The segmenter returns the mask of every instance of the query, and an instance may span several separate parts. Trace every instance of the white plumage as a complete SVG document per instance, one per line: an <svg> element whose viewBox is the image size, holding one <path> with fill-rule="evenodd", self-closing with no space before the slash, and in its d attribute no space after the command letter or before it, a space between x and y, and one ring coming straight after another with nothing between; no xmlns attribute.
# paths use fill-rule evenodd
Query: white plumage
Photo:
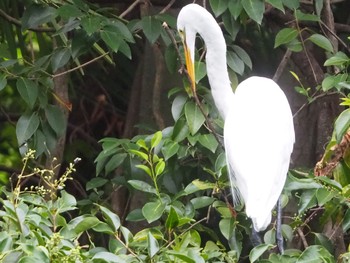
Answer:
<svg viewBox="0 0 350 263"><path fill-rule="evenodd" d="M196 4L189 4L180 11L177 22L178 29L184 41L185 49L191 59L187 62L188 72L192 72L193 66L196 34L200 34L206 45L207 50L206 59L207 72L213 98L216 106L225 122L224 131L224 141L227 164L229 168L232 193L235 202L242 200L245 204L246 213L252 220L255 231L265 230L271 221L271 213L280 195L284 185L290 161L290 157L295 139L292 115L289 104L283 92L273 80L261 77L251 77L240 83L233 94L228 74L226 60L226 44L221 29L213 17L208 11Z"/></svg>

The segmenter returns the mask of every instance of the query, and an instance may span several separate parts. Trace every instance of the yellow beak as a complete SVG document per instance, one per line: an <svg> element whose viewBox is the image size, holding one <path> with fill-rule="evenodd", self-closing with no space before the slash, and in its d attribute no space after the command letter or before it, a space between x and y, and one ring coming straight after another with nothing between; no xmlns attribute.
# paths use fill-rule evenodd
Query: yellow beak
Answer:
<svg viewBox="0 0 350 263"><path fill-rule="evenodd" d="M194 64L192 60L190 52L188 46L187 47L185 40L184 43L185 61L188 75L190 79L190 83L192 91L195 93L196 89L195 75Z"/></svg>

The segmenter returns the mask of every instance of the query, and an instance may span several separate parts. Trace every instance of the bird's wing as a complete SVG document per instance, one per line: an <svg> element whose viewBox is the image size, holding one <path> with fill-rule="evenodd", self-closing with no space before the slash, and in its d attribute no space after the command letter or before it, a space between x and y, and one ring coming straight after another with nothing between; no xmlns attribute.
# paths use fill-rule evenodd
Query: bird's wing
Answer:
<svg viewBox="0 0 350 263"><path fill-rule="evenodd" d="M272 80L264 78L254 77L248 79L240 84L237 89L233 104L228 117L225 122L224 135L226 156L229 167L232 184L237 188L234 192L235 201L238 202L237 195L242 198L246 206L246 212L249 217L269 217L273 208L277 201L284 185L294 142L294 131L291 111L287 100L283 92Z"/></svg>

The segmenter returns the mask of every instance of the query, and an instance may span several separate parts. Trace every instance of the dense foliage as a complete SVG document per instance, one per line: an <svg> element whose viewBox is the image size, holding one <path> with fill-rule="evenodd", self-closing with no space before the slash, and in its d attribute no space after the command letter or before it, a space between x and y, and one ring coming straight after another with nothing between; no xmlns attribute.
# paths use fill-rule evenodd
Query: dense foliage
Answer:
<svg viewBox="0 0 350 263"><path fill-rule="evenodd" d="M313 75L292 69L288 72L282 59L277 71L285 71L296 80L295 92L303 96L304 104L295 111L297 113L322 98L336 95L343 109L335 120L329 119L328 124L333 130L320 161L307 167L293 167L289 174L282 196L285 212L282 228L287 250L283 255L277 253L275 235L275 221L263 235L263 243L253 247L251 240L251 223L240 206L232 208L222 137L223 122L219 119L208 88L203 57L205 50L199 42L196 66L198 86L197 94L192 93L185 74L181 87L175 84L167 93L168 107L172 109L168 128L142 122L138 134L131 139L124 139L122 133L109 133L105 130L116 130L124 112L137 105L127 105L124 96L130 91L132 78L138 72L135 64L142 63L141 54L150 44L155 51L161 48L167 70L179 79L178 69L182 68L182 48L176 32L176 18L169 11L170 5L157 8L139 0L129 7L124 2L113 7L98 1L68 0L32 0L24 1L2 0L0 4L0 93L1 97L0 158L1 203L0 210L0 262L258 262L349 262L350 196L350 100L348 93L350 78L348 71L350 63L350 31L345 21L349 21L346 2L315 0L313 5L296 0L210 0L208 6L221 24L228 44L228 64L233 88L254 69L253 55L267 55L274 62L278 50L286 61L294 54L305 54ZM112 196L122 189L127 189L131 196L137 196L141 204L129 211L129 205ZM251 38L263 47L261 53L248 51ZM91 131L89 124L99 126L104 119L115 124ZM318 54L322 77L318 73L311 52ZM279 24L271 29L271 16L280 17ZM244 31L247 48L237 39ZM117 212L111 208L118 201L123 209ZM84 123L80 120L89 119L89 114L97 123ZM339 34L335 29L337 24L346 28ZM131 14L135 8L140 8L140 14ZM252 148L252 166L256 157ZM99 96L97 90L103 90L104 97ZM77 132L83 137L74 141ZM100 138L101 150L95 145ZM93 111L84 110L93 105ZM97 135L92 141L90 134Z"/></svg>

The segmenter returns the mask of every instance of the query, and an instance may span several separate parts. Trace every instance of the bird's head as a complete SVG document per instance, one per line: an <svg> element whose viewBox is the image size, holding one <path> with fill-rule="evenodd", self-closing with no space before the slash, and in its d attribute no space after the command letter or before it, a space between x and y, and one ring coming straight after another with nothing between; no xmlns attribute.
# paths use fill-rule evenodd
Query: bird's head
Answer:
<svg viewBox="0 0 350 263"><path fill-rule="evenodd" d="M193 19L193 13L197 6L196 4L190 4L181 9L177 19L177 28L182 41L184 47L185 59L186 66L188 74L191 80L192 89L195 89L195 75L194 66L195 44L195 40L197 32Z"/></svg>

